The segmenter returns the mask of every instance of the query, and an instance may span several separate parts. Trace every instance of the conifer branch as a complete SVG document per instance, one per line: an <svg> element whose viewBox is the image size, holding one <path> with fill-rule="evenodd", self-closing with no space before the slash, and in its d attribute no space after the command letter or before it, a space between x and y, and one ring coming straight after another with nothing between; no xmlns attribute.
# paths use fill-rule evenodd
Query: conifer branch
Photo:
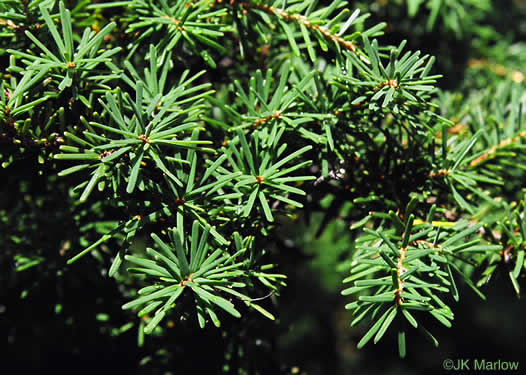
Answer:
<svg viewBox="0 0 526 375"><path fill-rule="evenodd" d="M483 154L479 156L475 159L470 162L469 167L475 167L490 159L495 157L497 153L501 149L511 145L519 142L526 137L526 131L522 131L515 136L511 138L506 139L502 141L497 145L493 146Z"/></svg>
<svg viewBox="0 0 526 375"><path fill-rule="evenodd" d="M526 48L503 37L491 53L498 31L481 33L467 56L467 80L458 82L449 75L460 71L456 53L437 56L450 90L443 89L433 66L436 57L420 53L429 47L419 33L442 21L433 34L448 43L451 37L444 29L460 37L478 18L465 11L483 9L463 2L436 2L407 1L410 17L394 11L388 22L397 27L396 39L405 32L411 42L387 47L378 36L390 32L377 8L363 3L353 13L347 0L320 3L306 0L154 0L82 1L70 10L64 1L0 1L0 64L4 73L0 77L0 159L9 190L4 189L0 234L14 290L32 294L46 274L62 284L66 296L78 285L77 272L63 272L65 264L92 266L93 274L113 277L120 297L102 295L89 312L106 326L96 332L114 336L134 327L139 345L144 345L144 334L170 335L169 327L191 337L191 344L176 344L174 354L161 350L150 360L176 358L188 348L209 344L192 328L213 325L220 330L211 350L224 350L212 367L234 373L283 372L285 368L268 369L252 363L252 339L272 342L275 329L262 329L249 310L273 321L284 305L296 311L328 293L311 293L349 270L340 294L353 297L345 307L353 313L352 325L370 324L357 348L398 332L399 354L406 357L406 327L422 328L420 319L426 316L449 328L455 316L449 302L460 298L459 280L484 299L479 288L504 269L518 297L526 271L526 196L518 199L526 177L524 87L525 75L512 62L526 57ZM320 277L292 283L310 303L295 303L278 298L288 274L296 275L298 269ZM71 313L57 310L55 319L82 323ZM324 257L315 262L297 262L306 256ZM439 342L424 328L436 346ZM194 373L211 373L194 367Z"/></svg>
<svg viewBox="0 0 526 375"><path fill-rule="evenodd" d="M266 4L256 4L250 1L238 0L216 0L215 3L220 4L228 2L232 6L237 5L241 6L246 11L255 9L260 10L270 15L277 16L286 21L302 25L311 30L320 32L326 39L340 45L344 49L352 52L356 52L357 48L355 44L346 40L339 35L333 33L325 27L316 24L303 15L287 12L286 10L270 6Z"/></svg>

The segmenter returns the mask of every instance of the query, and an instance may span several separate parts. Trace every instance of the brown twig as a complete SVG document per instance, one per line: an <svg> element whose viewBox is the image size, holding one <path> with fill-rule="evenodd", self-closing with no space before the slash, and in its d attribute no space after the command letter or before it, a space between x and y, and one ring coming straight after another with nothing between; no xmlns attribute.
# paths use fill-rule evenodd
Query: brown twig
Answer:
<svg viewBox="0 0 526 375"><path fill-rule="evenodd" d="M503 140L499 144L492 147L486 152L470 162L470 167L474 167L482 163L491 157L494 157L497 152L501 149L511 144L519 141L526 136L526 131L522 131L514 137Z"/></svg>
<svg viewBox="0 0 526 375"><path fill-rule="evenodd" d="M402 294L404 286L403 281L401 278L403 274L407 272L407 269L404 267L403 262L405 258L407 252L407 248L401 248L400 251L400 256L398 260L397 267L398 288L395 292L395 301L397 305L401 305L403 303L403 299Z"/></svg>
<svg viewBox="0 0 526 375"><path fill-rule="evenodd" d="M254 4L249 1L244 1L230 0L228 4L233 5L239 4L245 11L253 9L261 10L270 15L276 15L282 18L284 21L295 22L299 24L303 24L306 28L317 31L323 35L323 36L344 48L353 52L356 52L356 44L346 40L340 36L332 33L330 30L325 27L312 23L308 18L302 15L288 12L284 10L264 4ZM220 4L225 2L225 0L216 0L214 4Z"/></svg>

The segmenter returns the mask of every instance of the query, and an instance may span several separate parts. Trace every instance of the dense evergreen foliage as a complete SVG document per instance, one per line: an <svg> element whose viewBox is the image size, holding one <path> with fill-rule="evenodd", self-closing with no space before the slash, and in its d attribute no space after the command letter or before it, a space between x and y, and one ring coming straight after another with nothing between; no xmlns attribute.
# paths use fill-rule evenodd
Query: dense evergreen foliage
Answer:
<svg viewBox="0 0 526 375"><path fill-rule="evenodd" d="M467 357L470 352L450 344L455 334L442 328L471 327L466 335L477 338L476 328L499 329L498 319L491 315L477 327L467 311L482 309L497 299L511 318L518 307L526 269L526 172L525 43L525 5L522 1L430 0L357 1L257 0L138 0L108 1L4 0L0 2L0 154L1 169L0 228L3 298L1 310L12 354L6 367L13 373L118 371L122 373L177 374L189 371L200 374L314 374L389 371L442 372L439 342L443 336L451 358ZM497 342L486 341L487 358L500 359L504 352ZM520 348L506 349L508 354L517 361ZM520 324L507 340L519 340ZM386 355L385 367L371 364ZM48 346L52 336L61 342Z"/></svg>

